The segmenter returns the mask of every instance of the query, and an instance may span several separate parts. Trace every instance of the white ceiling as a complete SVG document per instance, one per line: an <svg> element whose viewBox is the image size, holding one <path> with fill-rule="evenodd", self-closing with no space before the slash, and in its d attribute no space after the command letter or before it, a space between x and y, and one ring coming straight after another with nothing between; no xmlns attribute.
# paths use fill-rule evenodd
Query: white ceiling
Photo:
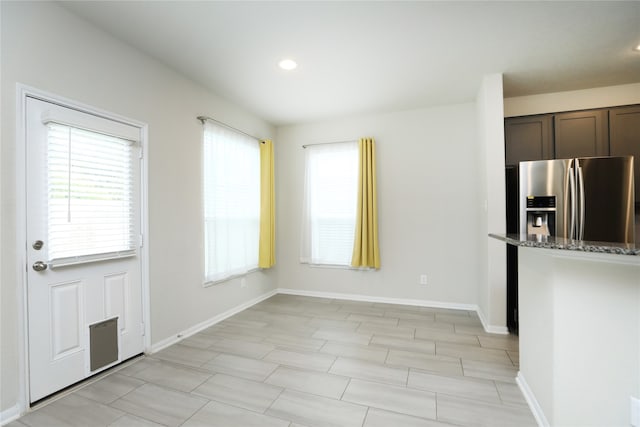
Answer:
<svg viewBox="0 0 640 427"><path fill-rule="evenodd" d="M505 97L640 82L640 53L632 49L640 43L640 1L604 2L401 2L397 1L317 2L308 1L290 2L95 1L62 2L64 7L173 68L182 74L276 125L313 121L354 114L393 111L473 101L484 74L503 72ZM300 66L294 72L284 72L277 67L278 60L287 57L294 58Z"/></svg>

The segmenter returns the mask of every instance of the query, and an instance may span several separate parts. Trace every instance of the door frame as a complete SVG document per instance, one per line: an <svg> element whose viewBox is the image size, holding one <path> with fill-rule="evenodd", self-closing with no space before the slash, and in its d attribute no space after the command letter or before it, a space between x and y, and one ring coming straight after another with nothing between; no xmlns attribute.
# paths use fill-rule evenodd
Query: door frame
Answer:
<svg viewBox="0 0 640 427"><path fill-rule="evenodd" d="M141 230L143 237L143 243L140 254L142 301L142 317L144 324L143 349L146 354L151 347L150 300L149 277L149 247L148 194L148 127L146 123L135 120L54 94L19 83L16 83L16 129L15 168L16 202L15 217L16 231L16 268L18 307L18 378L19 382L18 399L18 410L20 415L28 411L30 405L28 327L27 251L26 242L27 213L26 182L27 165L26 160L26 101L29 97L105 118L125 123L140 129L142 153L141 178Z"/></svg>

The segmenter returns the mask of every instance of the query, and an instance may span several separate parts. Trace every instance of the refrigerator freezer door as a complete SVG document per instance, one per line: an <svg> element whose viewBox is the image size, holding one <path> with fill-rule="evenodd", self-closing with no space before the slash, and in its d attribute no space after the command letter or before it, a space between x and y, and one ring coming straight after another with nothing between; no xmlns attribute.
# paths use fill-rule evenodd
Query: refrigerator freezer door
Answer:
<svg viewBox="0 0 640 427"><path fill-rule="evenodd" d="M555 213L555 230L550 230L551 235L563 237L570 237L572 218L572 192L570 182L571 177L572 159L559 159L555 160L520 162L519 167L519 204L520 234L527 234L527 214L526 203L527 197L554 196L556 204Z"/></svg>
<svg viewBox="0 0 640 427"><path fill-rule="evenodd" d="M579 229L583 231L581 239L592 241L633 243L635 239L634 220L634 192L633 157L621 157L579 158L576 163L579 164L580 177L584 191L579 204L579 212L578 217L582 219Z"/></svg>

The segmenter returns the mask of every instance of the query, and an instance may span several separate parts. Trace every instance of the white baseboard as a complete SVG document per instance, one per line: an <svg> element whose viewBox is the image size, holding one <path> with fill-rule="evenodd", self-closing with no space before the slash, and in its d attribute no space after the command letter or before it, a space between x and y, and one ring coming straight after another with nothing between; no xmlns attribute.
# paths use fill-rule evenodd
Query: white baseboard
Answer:
<svg viewBox="0 0 640 427"><path fill-rule="evenodd" d="M508 328L505 326L497 326L488 324L482 311L478 308L477 313L485 331L489 333L497 334L501 334L505 335L509 334Z"/></svg>
<svg viewBox="0 0 640 427"><path fill-rule="evenodd" d="M174 336L169 337L152 345L149 351L152 354L157 352L193 335L230 317L278 293L277 289L268 292L255 298L230 309L207 320L192 326L187 329L180 332Z"/></svg>
<svg viewBox="0 0 640 427"><path fill-rule="evenodd" d="M436 301L413 299L409 299L369 296L365 295L353 294L334 293L317 291L312 291L283 288L278 288L277 291L280 294L284 294L306 296L323 298L348 300L357 301L393 304L426 307L452 309L472 311L478 312L478 306L474 304L447 303Z"/></svg>
<svg viewBox="0 0 640 427"><path fill-rule="evenodd" d="M544 414L542 409L529 386L521 371L519 371L516 378L516 382L524 396L526 401L536 420L537 424L541 427L549 427L550 425Z"/></svg>
<svg viewBox="0 0 640 427"><path fill-rule="evenodd" d="M20 416L20 408L18 404L17 404L13 406L0 412L0 425L4 425L9 423L19 418Z"/></svg>

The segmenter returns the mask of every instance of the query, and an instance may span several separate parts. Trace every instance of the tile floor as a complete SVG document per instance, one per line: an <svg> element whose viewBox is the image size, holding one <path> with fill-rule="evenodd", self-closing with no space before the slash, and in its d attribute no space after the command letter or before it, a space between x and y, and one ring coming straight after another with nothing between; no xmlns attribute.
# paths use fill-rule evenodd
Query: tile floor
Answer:
<svg viewBox="0 0 640 427"><path fill-rule="evenodd" d="M514 381L518 364L518 337L486 334L474 312L281 295L277 295L154 355L141 358L10 423L10 427L39 426L321 426L535 426L535 421Z"/></svg>

